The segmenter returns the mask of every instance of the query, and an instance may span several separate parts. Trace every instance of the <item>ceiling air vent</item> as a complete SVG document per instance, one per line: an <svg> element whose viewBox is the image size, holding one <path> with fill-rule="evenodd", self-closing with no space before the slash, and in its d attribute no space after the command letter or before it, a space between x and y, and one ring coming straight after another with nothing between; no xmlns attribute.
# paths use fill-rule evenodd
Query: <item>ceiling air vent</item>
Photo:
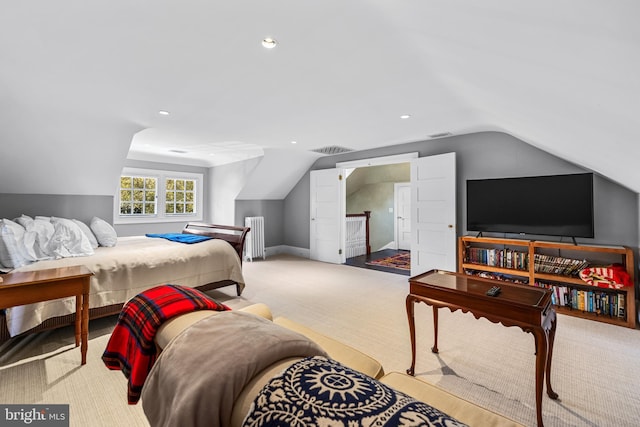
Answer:
<svg viewBox="0 0 640 427"><path fill-rule="evenodd" d="M329 155L338 154L349 152L354 150L348 148L337 146L326 146L328 147L324 147L317 149L316 149L310 151L317 152L323 154Z"/></svg>
<svg viewBox="0 0 640 427"><path fill-rule="evenodd" d="M434 138L439 138L443 137L450 136L453 134L449 132L441 132L443 133L438 133L430 135L428 136L433 139Z"/></svg>

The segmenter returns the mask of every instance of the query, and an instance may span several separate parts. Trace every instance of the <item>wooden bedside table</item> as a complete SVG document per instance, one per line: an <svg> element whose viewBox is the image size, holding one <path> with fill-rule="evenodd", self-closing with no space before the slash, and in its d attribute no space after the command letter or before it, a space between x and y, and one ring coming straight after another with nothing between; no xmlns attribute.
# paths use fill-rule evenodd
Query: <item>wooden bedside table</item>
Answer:
<svg viewBox="0 0 640 427"><path fill-rule="evenodd" d="M89 300L90 278L93 274L89 269L83 266L66 267L25 272L18 272L2 275L2 282L0 282L0 309L72 296L76 296L75 344L81 346L81 365L86 364L86 356L88 341Z"/></svg>

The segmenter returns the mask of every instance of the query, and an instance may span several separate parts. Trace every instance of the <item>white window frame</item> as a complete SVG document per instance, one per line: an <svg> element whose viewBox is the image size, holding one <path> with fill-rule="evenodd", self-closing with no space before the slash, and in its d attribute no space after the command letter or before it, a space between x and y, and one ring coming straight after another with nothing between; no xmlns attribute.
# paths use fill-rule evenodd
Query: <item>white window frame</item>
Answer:
<svg viewBox="0 0 640 427"><path fill-rule="evenodd" d="M202 221L203 217L204 199L204 174L198 173L125 167L118 179L118 183L116 193L114 197L114 224L127 224L156 223ZM157 179L156 199L156 214L152 215L120 215L120 176L142 176ZM195 214L166 214L165 211L166 202L165 198L166 188L166 179L183 179L194 180L196 187Z"/></svg>

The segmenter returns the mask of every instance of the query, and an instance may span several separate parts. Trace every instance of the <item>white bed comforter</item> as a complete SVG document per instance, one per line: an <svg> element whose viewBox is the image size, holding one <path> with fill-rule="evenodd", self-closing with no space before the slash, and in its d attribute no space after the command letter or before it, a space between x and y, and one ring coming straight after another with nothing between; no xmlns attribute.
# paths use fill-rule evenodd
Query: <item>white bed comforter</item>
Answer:
<svg viewBox="0 0 640 427"><path fill-rule="evenodd" d="M193 287L223 280L232 280L244 286L240 261L235 251L228 242L217 238L194 244L179 243L160 238L150 238L143 236L132 237L120 237L115 247L100 247L90 256L41 261L19 268L13 271L28 271L76 265L86 265L93 273L89 301L90 308L99 307L125 302L142 291L158 285L167 283ZM17 335L34 327L50 318L76 312L74 297L9 308L6 312L7 324L11 336Z"/></svg>

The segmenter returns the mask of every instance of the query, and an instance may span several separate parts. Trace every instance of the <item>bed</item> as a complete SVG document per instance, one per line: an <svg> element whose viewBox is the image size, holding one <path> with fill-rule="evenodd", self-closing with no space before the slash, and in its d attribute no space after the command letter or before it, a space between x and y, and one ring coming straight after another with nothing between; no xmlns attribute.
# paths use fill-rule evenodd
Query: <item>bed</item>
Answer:
<svg viewBox="0 0 640 427"><path fill-rule="evenodd" d="M13 271L29 271L75 265L86 265L93 273L89 301L91 319L119 313L124 303L144 290L162 284L169 283L192 287L205 291L235 285L237 294L241 294L245 286L242 274L242 252L248 228L202 223L188 223L181 233L211 237L213 238L198 243L186 244L159 238L152 238L143 236L119 237L115 247L98 247L94 255L41 261L18 268ZM5 309L0 318L0 344L13 336L72 324L75 317L75 298L67 298Z"/></svg>

